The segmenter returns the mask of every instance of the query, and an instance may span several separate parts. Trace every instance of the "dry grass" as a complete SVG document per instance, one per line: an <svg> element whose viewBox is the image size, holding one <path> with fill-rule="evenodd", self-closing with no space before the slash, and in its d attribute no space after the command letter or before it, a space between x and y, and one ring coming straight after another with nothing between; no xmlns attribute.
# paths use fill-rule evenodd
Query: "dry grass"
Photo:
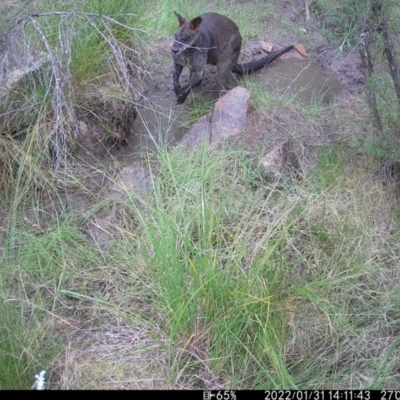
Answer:
<svg viewBox="0 0 400 400"><path fill-rule="evenodd" d="M152 338L147 329L121 325L121 321L114 319L115 327L107 332L104 325L101 332L92 331L86 329L81 332L71 332L72 339L66 347L64 352L53 363L53 367L58 376L53 380L57 383L54 388L71 389L101 389L105 390L126 389L169 389L170 387L167 383L165 373L168 369L167 358L167 352ZM111 327L109 319L107 325Z"/></svg>

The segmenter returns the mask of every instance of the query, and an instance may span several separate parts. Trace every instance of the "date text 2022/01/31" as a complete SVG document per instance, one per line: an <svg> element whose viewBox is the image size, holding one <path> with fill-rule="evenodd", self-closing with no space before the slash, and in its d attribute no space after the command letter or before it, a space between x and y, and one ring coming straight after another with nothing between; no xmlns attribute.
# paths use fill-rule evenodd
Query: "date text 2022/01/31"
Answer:
<svg viewBox="0 0 400 400"><path fill-rule="evenodd" d="M289 391L281 390L271 390L263 392L263 400L400 400L400 391L392 390L301 390L297 391L287 390ZM239 395L237 400L240 400Z"/></svg>

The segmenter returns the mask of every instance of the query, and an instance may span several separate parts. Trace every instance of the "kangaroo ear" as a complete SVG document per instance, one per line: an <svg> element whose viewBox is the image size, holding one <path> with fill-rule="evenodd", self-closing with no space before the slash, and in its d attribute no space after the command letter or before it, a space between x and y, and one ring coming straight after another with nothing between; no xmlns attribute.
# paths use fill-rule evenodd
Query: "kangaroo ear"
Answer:
<svg viewBox="0 0 400 400"><path fill-rule="evenodd" d="M197 17L195 18L189 22L189 28L194 31L197 30L202 22L202 18L201 17Z"/></svg>
<svg viewBox="0 0 400 400"><path fill-rule="evenodd" d="M176 16L178 20L179 24L179 26L181 26L186 22L185 18L184 18L178 13L174 11L174 13Z"/></svg>

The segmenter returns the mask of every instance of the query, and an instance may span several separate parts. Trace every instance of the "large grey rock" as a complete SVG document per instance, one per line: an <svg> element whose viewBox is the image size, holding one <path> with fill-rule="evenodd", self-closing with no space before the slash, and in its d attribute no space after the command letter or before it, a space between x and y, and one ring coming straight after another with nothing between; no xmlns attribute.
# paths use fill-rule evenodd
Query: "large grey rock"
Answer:
<svg viewBox="0 0 400 400"><path fill-rule="evenodd" d="M238 86L230 91L218 100L215 104L211 120L211 142L215 143L222 139L236 134L242 131L247 121L247 114L250 97L250 92L245 88Z"/></svg>
<svg viewBox="0 0 400 400"><path fill-rule="evenodd" d="M250 96L249 91L242 87L238 86L227 93L216 102L213 109L209 115L204 116L196 123L195 123L183 138L181 142L184 146L192 148L197 147L204 143L215 144L221 140L230 136L240 133L246 124L247 120L247 113Z"/></svg>
<svg viewBox="0 0 400 400"><path fill-rule="evenodd" d="M208 114L200 118L189 130L184 136L180 143L189 148L198 147L204 144L211 144L211 128L210 115Z"/></svg>

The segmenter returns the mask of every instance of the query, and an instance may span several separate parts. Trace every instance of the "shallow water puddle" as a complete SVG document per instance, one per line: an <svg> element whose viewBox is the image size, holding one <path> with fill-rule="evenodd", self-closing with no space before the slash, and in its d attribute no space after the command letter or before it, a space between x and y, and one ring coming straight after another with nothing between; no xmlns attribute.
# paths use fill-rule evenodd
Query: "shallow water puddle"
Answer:
<svg viewBox="0 0 400 400"><path fill-rule="evenodd" d="M187 129L183 126L184 118L184 108L176 106L174 97L168 97L154 94L149 96L144 105L139 106L138 111L138 115L134 123L133 132L127 139L128 145L123 147L119 153L115 155L115 158L122 163L143 152L154 151L159 143L172 144L176 142L177 138L181 137Z"/></svg>
<svg viewBox="0 0 400 400"><path fill-rule="evenodd" d="M311 104L315 100L321 100L327 104L333 101L335 95L336 95L342 90L342 84L339 80L337 74L328 68L322 68L318 63L309 60L287 59L278 59L262 70L256 72L252 79L256 82L264 84L267 90L273 90L274 88L280 90L284 89L283 94L294 95L305 105Z"/></svg>

